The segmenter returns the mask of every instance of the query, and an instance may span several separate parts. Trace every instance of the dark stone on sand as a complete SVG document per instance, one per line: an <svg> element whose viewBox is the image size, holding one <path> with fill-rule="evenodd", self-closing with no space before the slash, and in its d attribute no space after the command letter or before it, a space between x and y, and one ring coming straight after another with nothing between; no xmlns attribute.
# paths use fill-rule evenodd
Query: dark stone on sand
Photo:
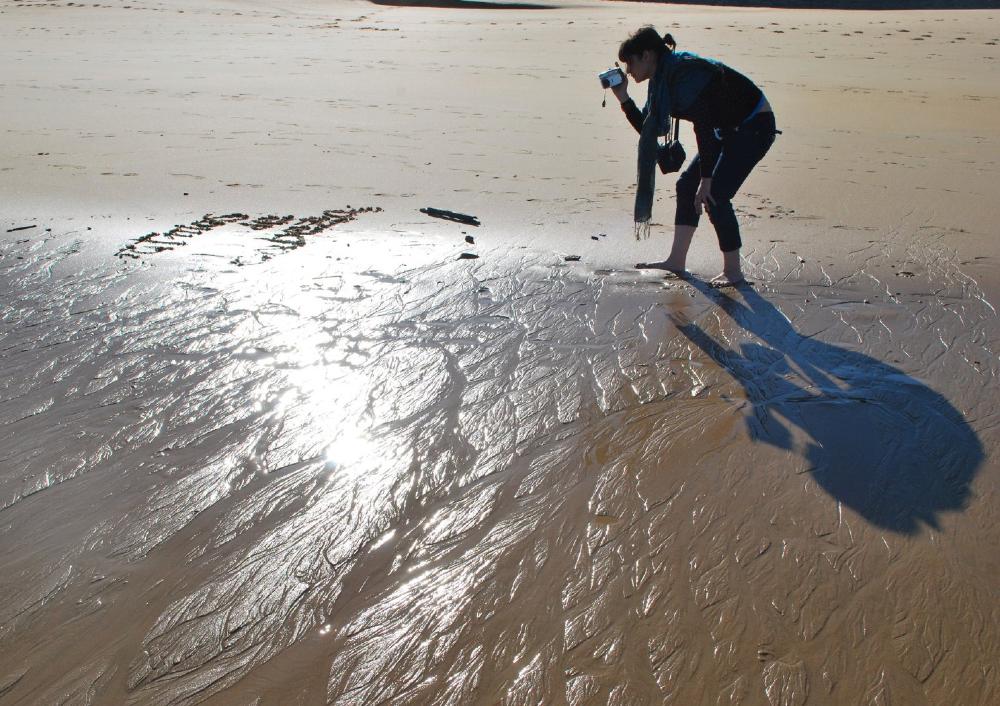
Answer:
<svg viewBox="0 0 1000 706"><path fill-rule="evenodd" d="M470 244L474 244L475 241L473 236L469 235L466 235L464 239L465 241L466 242Z"/></svg>
<svg viewBox="0 0 1000 706"><path fill-rule="evenodd" d="M573 262L580 261L581 257L580 255L568 255L564 257L564 261L571 262Z"/></svg>
<svg viewBox="0 0 1000 706"><path fill-rule="evenodd" d="M470 259L477 259L480 257L476 254L467 252L464 252L459 255L457 259L461 260Z"/></svg>

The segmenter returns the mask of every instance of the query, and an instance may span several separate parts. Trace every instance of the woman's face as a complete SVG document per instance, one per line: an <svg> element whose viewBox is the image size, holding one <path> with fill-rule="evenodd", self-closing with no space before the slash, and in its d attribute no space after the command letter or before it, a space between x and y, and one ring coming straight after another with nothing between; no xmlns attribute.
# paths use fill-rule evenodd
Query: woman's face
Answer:
<svg viewBox="0 0 1000 706"><path fill-rule="evenodd" d="M636 55L628 58L626 62L627 72L636 83L640 83L652 77L655 72L657 63L657 58L655 53L650 50L646 50L640 55Z"/></svg>

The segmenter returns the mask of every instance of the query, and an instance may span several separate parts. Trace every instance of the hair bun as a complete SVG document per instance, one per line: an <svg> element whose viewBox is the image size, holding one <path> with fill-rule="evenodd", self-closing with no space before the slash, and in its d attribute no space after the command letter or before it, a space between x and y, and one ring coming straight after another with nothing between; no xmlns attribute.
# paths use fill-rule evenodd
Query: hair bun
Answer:
<svg viewBox="0 0 1000 706"><path fill-rule="evenodd" d="M672 52L676 44L670 34L662 38L652 25L645 25L631 35L620 45L618 55L619 61L628 62L637 56L641 56L646 51L654 52L658 59L666 52Z"/></svg>

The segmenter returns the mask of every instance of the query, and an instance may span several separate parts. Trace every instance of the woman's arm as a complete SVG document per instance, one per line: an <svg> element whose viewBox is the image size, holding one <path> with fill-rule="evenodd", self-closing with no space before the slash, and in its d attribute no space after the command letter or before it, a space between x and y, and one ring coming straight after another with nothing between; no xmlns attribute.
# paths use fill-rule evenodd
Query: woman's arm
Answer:
<svg viewBox="0 0 1000 706"><path fill-rule="evenodd" d="M702 178L711 178L721 152L721 141L715 136L715 128L705 123L700 122L693 124L700 160L700 173Z"/></svg>
<svg viewBox="0 0 1000 706"><path fill-rule="evenodd" d="M704 207L711 207L715 200L711 197L712 177L717 162L721 153L721 141L716 137L714 128L702 122L694 123L694 130L698 147L700 173L701 178L695 198L696 213L701 214Z"/></svg>
<svg viewBox="0 0 1000 706"><path fill-rule="evenodd" d="M628 77L623 73L623 81L612 88L612 92L620 102L623 111L630 124L634 127L637 132L641 132L642 125L645 117L632 99L628 96Z"/></svg>
<svg viewBox="0 0 1000 706"><path fill-rule="evenodd" d="M637 132L641 133L642 126L644 121L644 117L641 110L637 107L635 103L631 98L626 96L626 100L621 103L621 107L630 124L634 127Z"/></svg>

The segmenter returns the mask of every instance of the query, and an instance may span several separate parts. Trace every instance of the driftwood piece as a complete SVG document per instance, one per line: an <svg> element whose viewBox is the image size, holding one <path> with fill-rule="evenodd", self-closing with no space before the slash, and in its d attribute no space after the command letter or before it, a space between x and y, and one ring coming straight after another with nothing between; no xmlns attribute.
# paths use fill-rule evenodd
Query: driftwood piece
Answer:
<svg viewBox="0 0 1000 706"><path fill-rule="evenodd" d="M38 227L35 225L29 225L25 226L22 226L9 229L5 232L10 233L30 229Z"/></svg>
<svg viewBox="0 0 1000 706"><path fill-rule="evenodd" d="M479 227L481 224L477 217L452 211L430 207L420 209L421 212L433 217Z"/></svg>

